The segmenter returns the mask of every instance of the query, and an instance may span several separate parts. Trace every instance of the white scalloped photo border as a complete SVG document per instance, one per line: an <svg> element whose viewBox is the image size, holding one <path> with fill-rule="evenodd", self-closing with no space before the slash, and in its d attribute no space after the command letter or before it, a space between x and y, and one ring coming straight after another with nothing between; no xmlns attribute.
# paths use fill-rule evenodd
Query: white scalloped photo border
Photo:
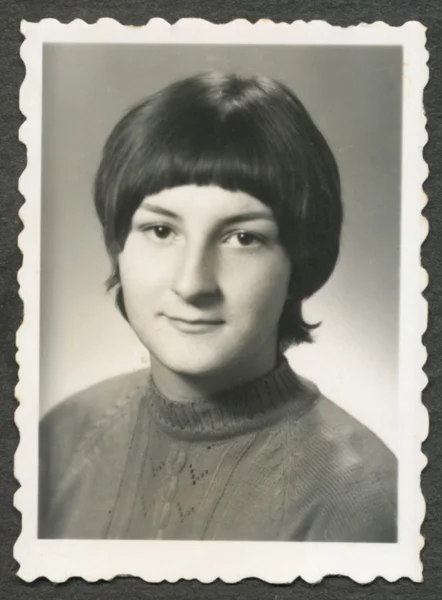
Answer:
<svg viewBox="0 0 442 600"><path fill-rule="evenodd" d="M226 582L236 582L249 577L256 577L270 583L288 583L299 577L310 583L316 583L328 575L345 575L360 583L367 583L380 576L391 582L405 576L416 582L423 580L420 553L424 543L420 530L425 514L425 503L420 484L421 472L427 463L420 446L428 434L428 413L421 400L421 394L428 381L422 369L427 355L421 339L427 325L427 304L422 295L428 281L427 272L421 267L420 250L428 231L428 222L421 214L427 200L422 188L429 172L422 155L427 138L422 92L428 80L428 53L425 48L425 26L411 21L397 28L380 22L345 28L333 26L323 21L278 23L263 19L253 24L242 18L220 26L200 19L182 19L172 25L157 17L141 28L126 26L106 17L91 25L78 19L65 25L54 19L45 19L38 23L21 22L21 30L25 38L21 48L21 56L26 68L26 75L20 90L20 108L26 119L19 131L19 138L27 147L27 165L19 181L19 189L25 199L19 215L25 227L19 237L19 246L23 254L23 264L18 274L20 294L24 304L24 319L17 333L19 377L16 393L19 404L14 417L20 436L13 469L20 485L13 502L22 515L22 530L14 548L14 556L20 566L17 575L28 582L43 576L56 583L78 575L88 581L109 580L119 575L133 575L150 582L173 581L183 578L210 582L218 578ZM395 544L350 544L340 543L165 541L47 540L37 539L37 497L38 475L40 260L42 45L47 42L95 43L141 43L347 45L401 45L403 49L403 110L401 239L399 432L399 541Z"/></svg>

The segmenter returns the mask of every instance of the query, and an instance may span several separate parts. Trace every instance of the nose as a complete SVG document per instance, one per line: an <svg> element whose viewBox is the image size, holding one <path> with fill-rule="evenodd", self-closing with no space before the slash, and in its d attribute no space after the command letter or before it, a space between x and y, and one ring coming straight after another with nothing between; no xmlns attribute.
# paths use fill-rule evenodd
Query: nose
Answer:
<svg viewBox="0 0 442 600"><path fill-rule="evenodd" d="M200 303L211 299L219 293L219 288L217 278L217 271L216 258L210 250L203 246L193 246L189 244L183 250L182 258L178 263L172 287L173 291L185 301L191 303Z"/></svg>

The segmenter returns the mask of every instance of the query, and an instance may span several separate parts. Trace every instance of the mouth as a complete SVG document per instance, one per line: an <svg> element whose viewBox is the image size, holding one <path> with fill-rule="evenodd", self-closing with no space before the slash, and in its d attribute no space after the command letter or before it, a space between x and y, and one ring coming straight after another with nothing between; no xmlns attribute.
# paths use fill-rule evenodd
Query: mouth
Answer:
<svg viewBox="0 0 442 600"><path fill-rule="evenodd" d="M177 329L182 332L189 333L202 333L212 331L217 328L224 324L224 321L220 319L187 319L178 317L174 317L165 315L168 321Z"/></svg>

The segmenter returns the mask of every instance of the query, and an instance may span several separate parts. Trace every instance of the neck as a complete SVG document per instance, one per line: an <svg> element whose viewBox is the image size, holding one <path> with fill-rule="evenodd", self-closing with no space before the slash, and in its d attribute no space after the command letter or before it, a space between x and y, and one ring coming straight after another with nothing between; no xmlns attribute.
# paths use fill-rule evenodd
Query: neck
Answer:
<svg viewBox="0 0 442 600"><path fill-rule="evenodd" d="M269 373L276 365L278 357L276 347L271 356L262 356L257 360L250 361L246 364L236 363L232 368L206 374L196 374L180 373L173 371L160 362L156 357L151 356L151 374L157 388L163 395L171 400L179 402L192 402L250 382Z"/></svg>
<svg viewBox="0 0 442 600"><path fill-rule="evenodd" d="M147 388L146 407L157 426L166 434L177 439L197 440L227 439L249 431L256 430L285 419L286 410L294 411L298 414L302 414L317 396L318 391L305 386L292 370L284 357L279 357L278 363L272 371L243 384L214 394L208 394L193 402L177 401L160 391L152 377Z"/></svg>

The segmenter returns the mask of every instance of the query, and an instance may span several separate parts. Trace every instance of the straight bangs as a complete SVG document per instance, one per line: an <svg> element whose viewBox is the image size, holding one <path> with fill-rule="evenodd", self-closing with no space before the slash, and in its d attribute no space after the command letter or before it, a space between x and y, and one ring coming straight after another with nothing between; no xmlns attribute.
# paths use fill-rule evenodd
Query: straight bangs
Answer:
<svg viewBox="0 0 442 600"><path fill-rule="evenodd" d="M299 203L285 203L284 198L293 197L296 187L297 197L302 196L304 185L303 169L299 159L294 161L289 148L284 148L280 137L274 133L279 123L264 122L260 116L237 111L224 115L212 107L191 106L184 112L180 106L174 115L168 107L162 107L148 116L147 123L143 112L147 109L145 105L134 109L140 113L132 116L127 130L122 122L110 139L105 150L108 157L115 158L98 174L96 188L97 209L105 228L109 251L121 251L130 228L132 216L144 198L166 189L189 184L218 186L231 191L239 190L248 193L272 208L278 224L282 226L282 204L288 204L293 209ZM106 199L102 198L100 190L106 190ZM138 125L136 116L144 122ZM106 184L111 177L113 186Z"/></svg>

